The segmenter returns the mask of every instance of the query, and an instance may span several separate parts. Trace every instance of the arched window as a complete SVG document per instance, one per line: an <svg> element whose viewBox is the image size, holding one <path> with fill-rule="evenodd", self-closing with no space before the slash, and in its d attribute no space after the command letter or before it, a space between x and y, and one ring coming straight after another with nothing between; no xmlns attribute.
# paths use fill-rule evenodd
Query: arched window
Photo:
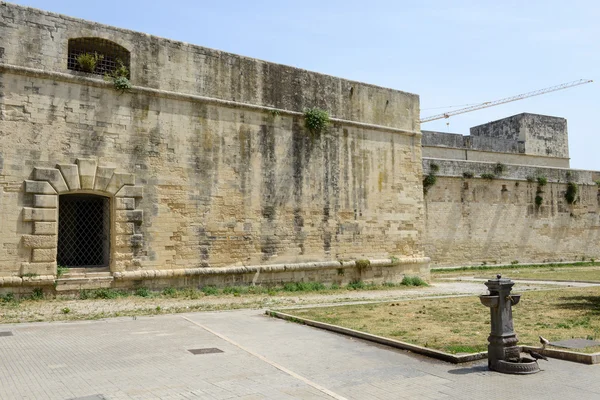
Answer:
<svg viewBox="0 0 600 400"><path fill-rule="evenodd" d="M69 40L68 45L68 54L67 67L71 70L86 72L101 75L111 75L117 71L120 75L129 78L130 64L130 52L125 48L115 43L105 39L99 38L74 38Z"/></svg>
<svg viewBox="0 0 600 400"><path fill-rule="evenodd" d="M110 244L110 206L108 197L86 194L61 194L59 198L59 215L57 261L59 265L70 267L104 267L109 266Z"/></svg>

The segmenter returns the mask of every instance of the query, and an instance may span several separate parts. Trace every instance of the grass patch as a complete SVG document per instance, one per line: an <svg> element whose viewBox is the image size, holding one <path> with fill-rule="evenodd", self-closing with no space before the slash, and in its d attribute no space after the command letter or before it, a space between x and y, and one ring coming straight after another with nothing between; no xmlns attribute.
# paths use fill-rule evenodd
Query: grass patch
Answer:
<svg viewBox="0 0 600 400"><path fill-rule="evenodd" d="M544 266L524 265L504 266L498 267L490 266L486 266L448 270L435 270L432 274L432 278L471 276L476 272L487 271L485 275L491 277L497 273L501 273L505 276L509 275L513 279L529 279L554 281L581 281L600 282L600 266L596 263L587 262L589 263L577 263L578 266L560 264Z"/></svg>
<svg viewBox="0 0 600 400"><path fill-rule="evenodd" d="M408 286L428 286L427 282L424 281L424 280L417 276L404 276L403 281L402 279L401 285Z"/></svg>
<svg viewBox="0 0 600 400"><path fill-rule="evenodd" d="M452 353L469 353L487 350L487 339L490 329L488 308L480 304L479 299L475 297L444 298L432 300L416 300L397 303L388 303L311 308L285 311L299 317L337 325ZM575 288L534 292L527 292L518 305L513 310L516 331L521 345L539 346L538 334L552 341L574 338L600 338L600 286L591 288ZM600 351L600 347L579 350L588 353Z"/></svg>
<svg viewBox="0 0 600 400"><path fill-rule="evenodd" d="M217 295L219 294L219 290L217 287L208 285L210 286L206 286L202 287L201 291L206 295Z"/></svg>
<svg viewBox="0 0 600 400"><path fill-rule="evenodd" d="M135 289L135 295L141 297L151 297L152 295L152 293L148 288L142 287Z"/></svg>
<svg viewBox="0 0 600 400"><path fill-rule="evenodd" d="M600 266L600 262L589 261L587 262L561 263L535 264L524 264L516 266L514 265L490 265L468 266L445 268L432 268L429 272L437 274L453 274L457 272L470 271L502 270L511 269L527 269L556 268L564 268L596 266Z"/></svg>
<svg viewBox="0 0 600 400"><path fill-rule="evenodd" d="M129 293L125 291L108 288L99 288L101 289L85 290L81 290L79 296L81 300L92 299L115 299L121 297L125 297L129 296Z"/></svg>

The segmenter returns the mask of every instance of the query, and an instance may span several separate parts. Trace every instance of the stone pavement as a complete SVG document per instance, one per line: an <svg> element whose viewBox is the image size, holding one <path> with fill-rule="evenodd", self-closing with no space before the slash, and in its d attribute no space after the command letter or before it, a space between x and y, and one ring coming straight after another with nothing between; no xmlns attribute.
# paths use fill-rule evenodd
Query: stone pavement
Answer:
<svg viewBox="0 0 600 400"><path fill-rule="evenodd" d="M0 332L12 331L12 336L0 336L0 399L358 399L363 400L380 399L600 399L600 365L590 366L554 360L541 363L542 372L532 376L510 376L487 371L486 361L462 365L448 364L309 327L267 317L259 310L184 314L82 322L0 325ZM219 348L223 353L192 355L188 349Z"/></svg>

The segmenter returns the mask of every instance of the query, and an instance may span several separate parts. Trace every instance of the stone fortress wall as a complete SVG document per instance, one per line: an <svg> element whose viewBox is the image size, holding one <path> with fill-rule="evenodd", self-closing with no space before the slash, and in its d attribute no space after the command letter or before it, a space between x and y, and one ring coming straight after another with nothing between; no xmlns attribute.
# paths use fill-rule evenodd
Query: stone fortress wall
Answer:
<svg viewBox="0 0 600 400"><path fill-rule="evenodd" d="M407 274L428 275L430 258L434 266L497 263L600 259L597 172L570 170L566 119L525 113L472 128L469 136L419 130L419 96L275 64L50 13L0 2L0 217L0 291L41 287L69 290L88 287L187 286L266 283L306 280L344 283L356 279L394 281ZM106 223L98 233L106 261L103 268L70 269L66 277L58 276L57 261L67 200L88 197L104 200ZM82 38L113 45L126 56L132 90L119 92L105 76L69 70L70 42ZM327 131L314 136L304 127L304 109L314 107L328 110L333 120ZM572 205L564 199L568 186L577 185L578 193ZM437 182L423 193L423 177L433 172ZM537 177L546 177L548 185L538 186Z"/></svg>
<svg viewBox="0 0 600 400"><path fill-rule="evenodd" d="M408 273L428 276L428 260L423 251L424 218L418 96L266 62L1 2L0 7L0 212L0 286L7 288L41 286L74 289L92 286L129 287L133 285L160 286L276 282L294 280L348 281L353 279L396 280ZM60 242L61 201L74 193L98 196L110 202L109 227L102 239L109 258L104 268L69 273L69 277L57 277L57 248ZM128 51L131 90L120 92L103 76L68 69L69 40L79 38L102 39ZM332 117L330 128L319 135L311 135L304 127L303 109L311 107L327 109ZM357 268L355 260L371 260L368 267Z"/></svg>
<svg viewBox="0 0 600 400"><path fill-rule="evenodd" d="M566 119L532 114L521 114L472 128L470 136L423 131L423 167L425 176L435 170L436 182L424 195L426 220L425 253L432 258L432 266L446 266L509 263L535 263L600 259L600 191L596 183L600 178L599 172L569 169L567 124ZM577 187L576 199L571 205L565 197L570 182ZM547 185L539 185L537 177L547 178Z"/></svg>

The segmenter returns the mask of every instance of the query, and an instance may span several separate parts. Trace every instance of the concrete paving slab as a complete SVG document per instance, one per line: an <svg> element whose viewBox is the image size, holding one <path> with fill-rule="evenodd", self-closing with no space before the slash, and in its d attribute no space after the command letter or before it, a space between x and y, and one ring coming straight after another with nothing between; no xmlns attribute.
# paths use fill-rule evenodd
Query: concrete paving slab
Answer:
<svg viewBox="0 0 600 400"><path fill-rule="evenodd" d="M79 322L3 325L3 330L14 332L12 336L0 338L0 399L75 399L80 398L129 399L414 399L566 399L600 399L600 367L577 364L556 360L541 364L543 372L529 376L511 376L488 371L485 361L458 366L387 348L344 336L264 316L262 310L186 314ZM224 352L193 355L188 349L217 348Z"/></svg>

